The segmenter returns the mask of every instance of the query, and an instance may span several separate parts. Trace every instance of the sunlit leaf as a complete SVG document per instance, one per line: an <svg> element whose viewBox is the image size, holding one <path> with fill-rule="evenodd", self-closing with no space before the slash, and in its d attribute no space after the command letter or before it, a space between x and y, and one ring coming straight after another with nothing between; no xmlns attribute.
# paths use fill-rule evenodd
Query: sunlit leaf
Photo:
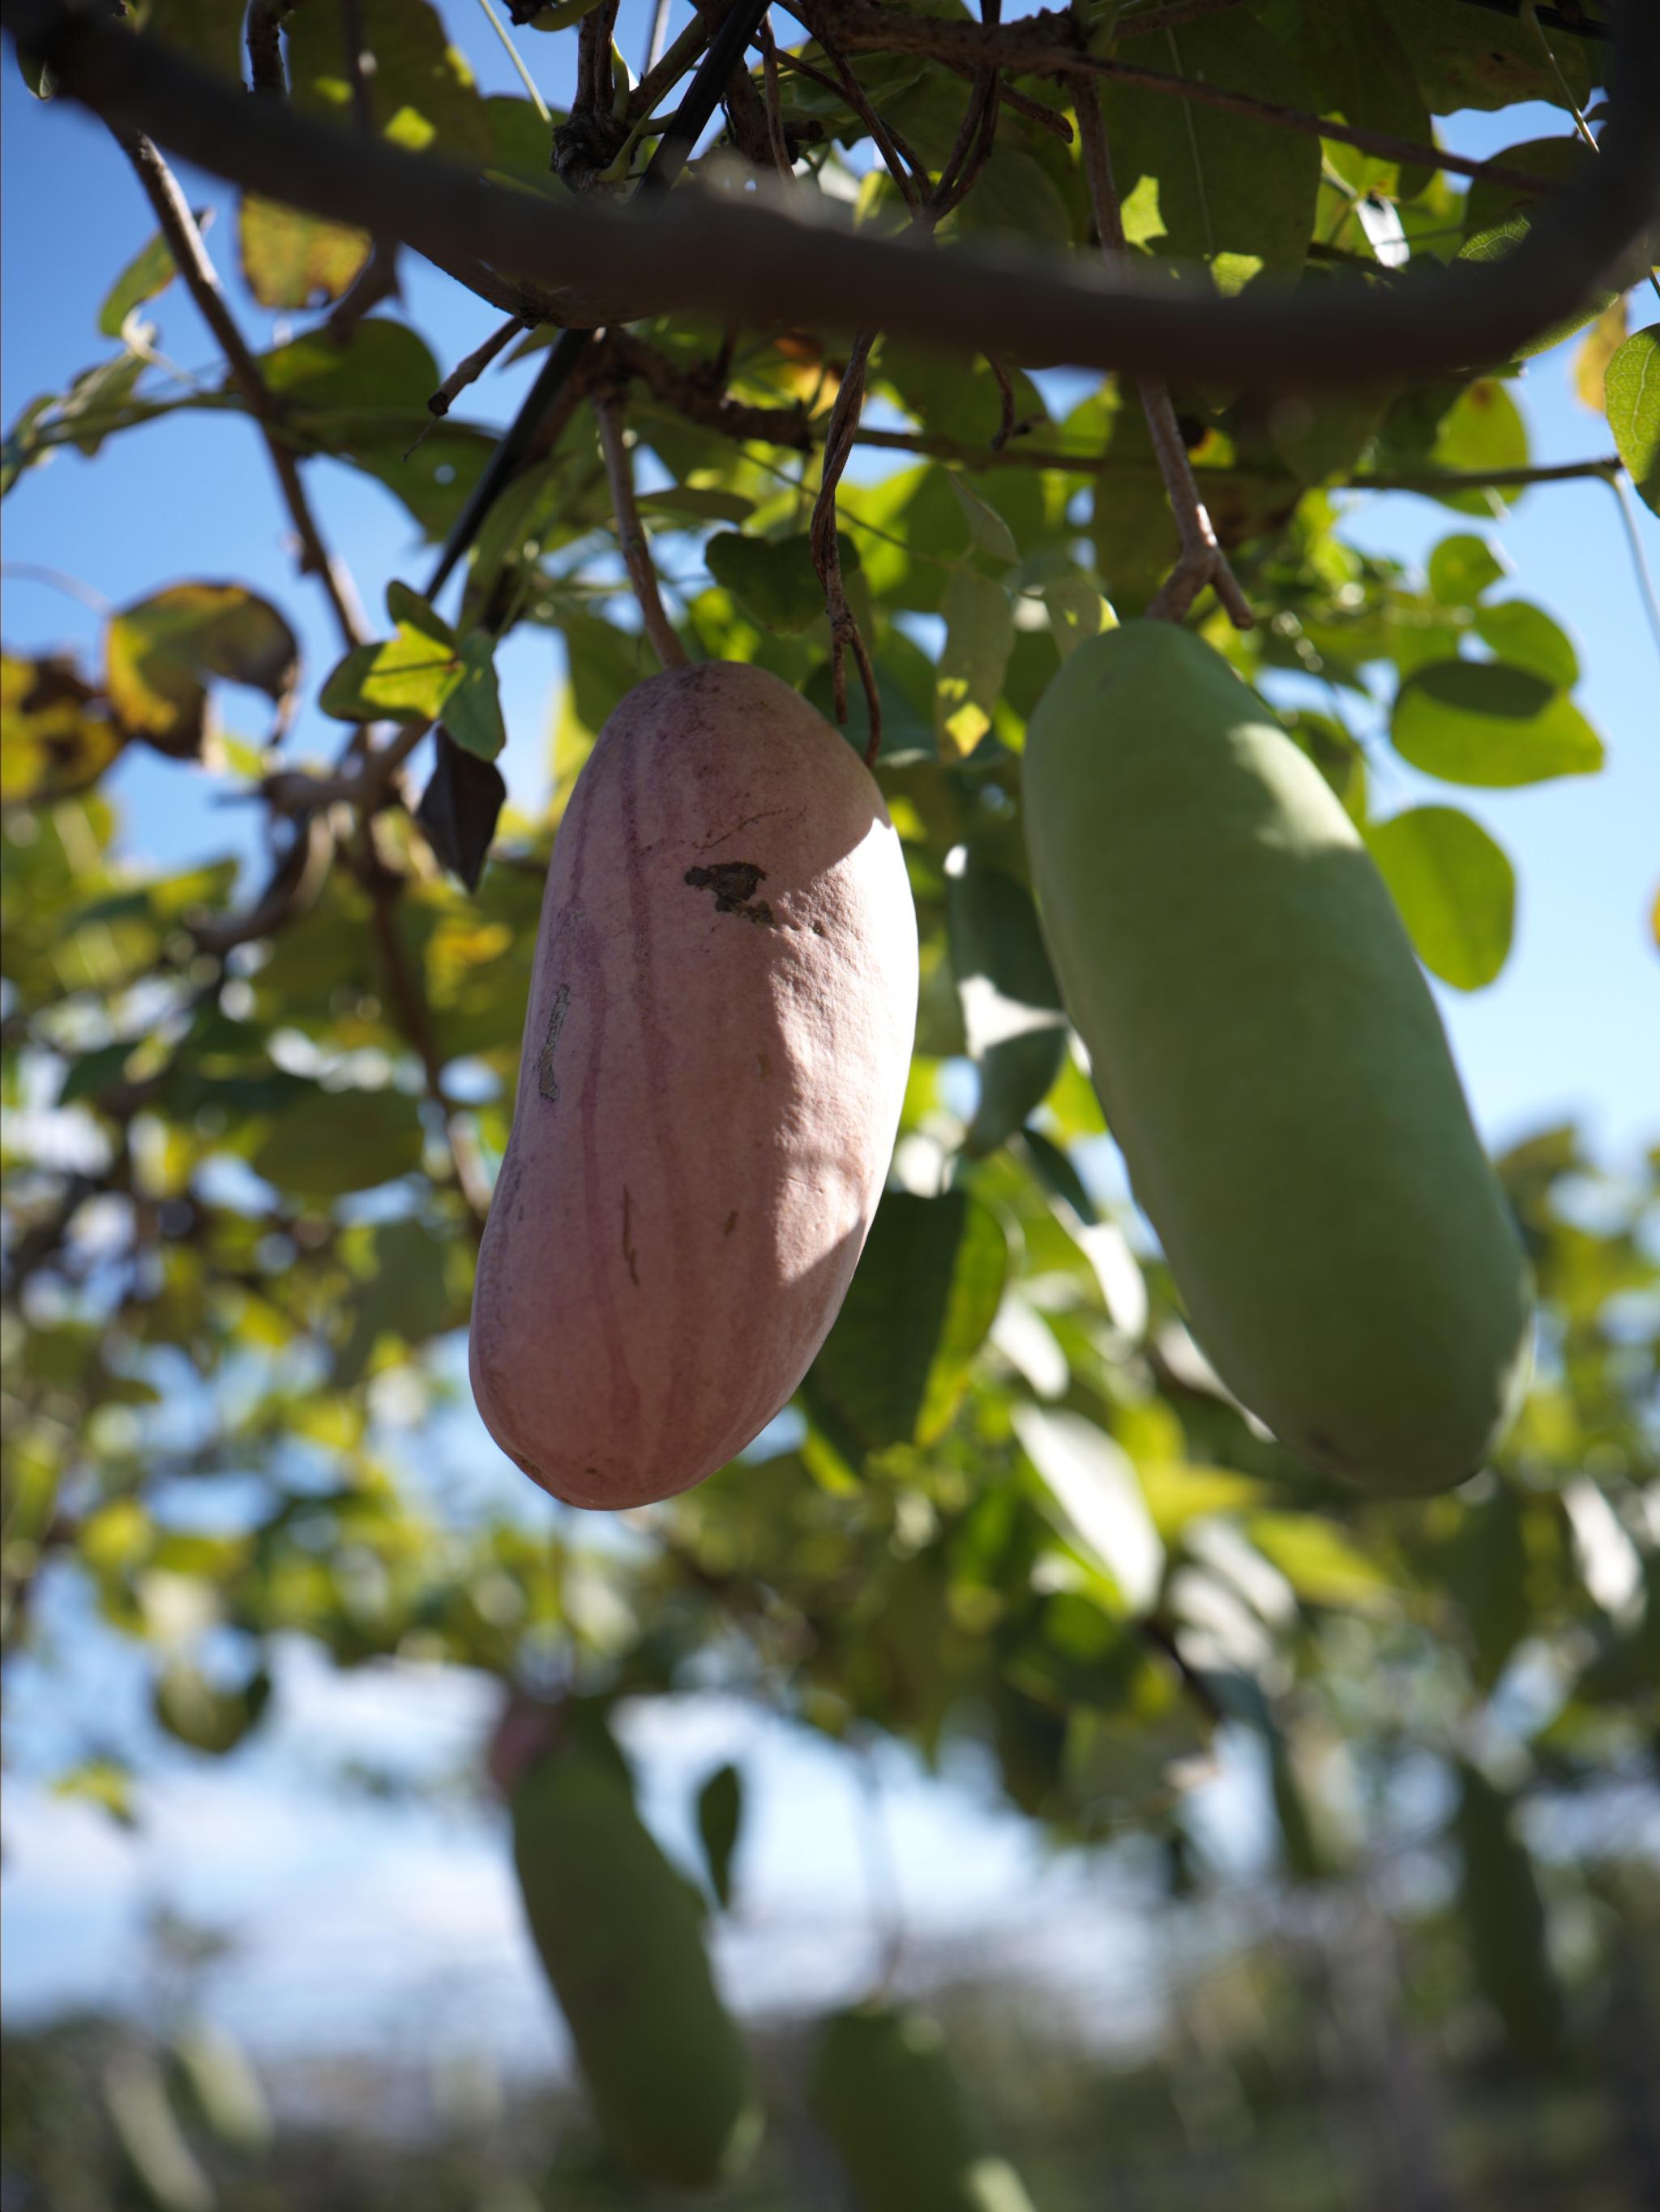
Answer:
<svg viewBox="0 0 1660 2212"><path fill-rule="evenodd" d="M1493 787L1525 785L1563 775L1596 773L1603 762L1602 743L1580 711L1541 676L1500 663L1449 660L1420 668L1400 686L1391 719L1390 735L1395 749L1414 766L1444 781Z"/></svg>
<svg viewBox="0 0 1660 2212"><path fill-rule="evenodd" d="M1650 507L1660 514L1660 323L1637 331L1619 347L1608 365L1604 387L1608 419L1621 459L1639 495Z"/></svg>
<svg viewBox="0 0 1660 2212"><path fill-rule="evenodd" d="M1442 980L1464 991L1481 988L1497 978L1508 956L1513 931L1516 889L1513 868L1503 851L1478 823L1456 809L1426 805L1369 826L1366 841L1426 966Z"/></svg>
<svg viewBox="0 0 1660 2212"><path fill-rule="evenodd" d="M1017 1404L1012 1418L1020 1444L1058 1507L1066 1531L1108 1572L1129 1610L1146 1611L1155 1601L1163 1574L1164 1549L1142 1493L1134 1462L1109 1435L1078 1414Z"/></svg>
<svg viewBox="0 0 1660 2212"><path fill-rule="evenodd" d="M105 632L106 678L109 699L125 726L162 750L183 758L198 754L205 733L208 684L215 678L256 688L283 708L298 677L298 645L285 619L271 603L240 585L195 582L169 586L112 615Z"/></svg>

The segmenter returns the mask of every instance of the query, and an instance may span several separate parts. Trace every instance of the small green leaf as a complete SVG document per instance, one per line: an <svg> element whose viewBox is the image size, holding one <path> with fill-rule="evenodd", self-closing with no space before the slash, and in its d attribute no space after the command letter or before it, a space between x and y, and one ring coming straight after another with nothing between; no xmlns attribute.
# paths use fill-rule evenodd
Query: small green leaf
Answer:
<svg viewBox="0 0 1660 2212"><path fill-rule="evenodd" d="M1031 896L1023 884L970 852L954 857L946 881L949 942L969 1050L978 1069L982 1093L964 1145L970 1156L983 1156L1004 1142L1042 1103L1059 1072L1066 1051L1067 1025L1061 995L1043 945Z"/></svg>
<svg viewBox="0 0 1660 2212"><path fill-rule="evenodd" d="M1467 385L1441 421L1428 458L1433 467L1472 471L1524 467L1529 460L1529 442L1524 422L1506 388L1495 378L1482 378ZM1468 513L1487 516L1493 512L1492 494L1479 489L1438 495L1444 505ZM1513 490L1505 495L1512 501L1520 495Z"/></svg>
<svg viewBox="0 0 1660 2212"><path fill-rule="evenodd" d="M254 1151L250 1163L255 1172L281 1189L325 1200L376 1188L420 1166L423 1136L413 1099L396 1090L327 1091L315 1086L287 1107Z"/></svg>
<svg viewBox="0 0 1660 2212"><path fill-rule="evenodd" d="M696 520L716 520L740 525L754 512L754 501L736 492L720 488L678 484L637 495L636 504L641 510Z"/></svg>
<svg viewBox="0 0 1660 2212"><path fill-rule="evenodd" d="M1542 678L1527 670L1501 664L1444 659L1419 669L1399 688L1391 720L1391 738L1398 752L1416 768L1445 781L1488 787L1519 787L1562 775L1596 773L1603 763L1602 742L1581 712Z"/></svg>
<svg viewBox="0 0 1660 2212"><path fill-rule="evenodd" d="M1428 583L1433 597L1444 605L1460 607L1473 605L1483 592L1506 574L1505 567L1485 538L1470 532L1458 532L1442 540L1432 550L1427 564Z"/></svg>
<svg viewBox="0 0 1660 2212"><path fill-rule="evenodd" d="M1578 680L1580 672L1578 653L1570 637L1547 611L1530 602L1516 599L1476 608L1473 625L1477 635L1502 661L1532 672L1559 690L1570 690Z"/></svg>
<svg viewBox="0 0 1660 2212"><path fill-rule="evenodd" d="M974 548L998 563L1011 564L1017 559L1017 545L1007 522L957 471L947 471L950 483L968 524L970 542Z"/></svg>
<svg viewBox="0 0 1660 2212"><path fill-rule="evenodd" d="M101 334L112 339L120 337L125 321L132 309L160 294L171 283L178 270L171 247L159 232L124 269L106 295L99 313L98 327ZM205 233L211 222L215 210L206 208L192 211L198 228Z"/></svg>
<svg viewBox="0 0 1660 2212"><path fill-rule="evenodd" d="M1002 585L966 568L953 572L942 602L947 636L936 675L934 724L939 756L947 763L967 758L990 729L1013 643L1014 631L1009 594Z"/></svg>
<svg viewBox="0 0 1660 2212"><path fill-rule="evenodd" d="M1615 446L1640 497L1656 513L1660 514L1660 325L1651 325L1634 333L1618 348L1608 367L1604 384L1605 405Z"/></svg>
<svg viewBox="0 0 1660 2212"><path fill-rule="evenodd" d="M1520 213L1511 213L1487 228L1474 232L1466 240L1456 258L1459 261L1487 264L1501 262L1521 246L1531 228L1529 219ZM1513 359L1527 360L1551 348L1596 319L1620 295L1617 290L1602 289L1591 294L1581 307L1554 320L1514 349Z"/></svg>
<svg viewBox="0 0 1660 2212"><path fill-rule="evenodd" d="M805 532L777 541L749 537L735 532L720 532L710 537L704 548L705 564L714 580L731 592L763 629L791 635L806 629L824 613L824 591L812 558L810 539ZM858 570L860 558L851 538L842 534L838 540L842 570L848 575Z"/></svg>
<svg viewBox="0 0 1660 2212"><path fill-rule="evenodd" d="M697 1827L714 1893L723 1911L730 1905L732 1861L741 1825L743 1805L742 1778L738 1767L727 1763L716 1769L702 1785L696 1801Z"/></svg>
<svg viewBox="0 0 1660 2212"><path fill-rule="evenodd" d="M483 761L493 761L504 747L506 738L493 655L495 639L488 631L475 629L460 644L460 675L446 702L443 712L444 726L458 744Z"/></svg>
<svg viewBox="0 0 1660 2212"><path fill-rule="evenodd" d="M932 1443L944 1433L967 1386L970 1364L995 1317L1008 1265L1007 1237L995 1216L962 1190L952 1189L933 1200L892 1189L884 1196L844 1304L803 1387L810 1411L821 1412L859 1445L869 1450L899 1443Z"/></svg>
<svg viewBox="0 0 1660 2212"><path fill-rule="evenodd" d="M1459 810L1425 805L1371 826L1366 841L1425 965L1441 980L1461 990L1474 991L1492 983L1504 967L1512 940L1516 888L1514 872L1507 856L1481 825Z"/></svg>
<svg viewBox="0 0 1660 2212"><path fill-rule="evenodd" d="M1073 568L1043 582L1042 594L1057 652L1062 659L1103 630L1115 626L1116 617L1094 571Z"/></svg>
<svg viewBox="0 0 1660 2212"><path fill-rule="evenodd" d="M384 718L410 720L438 720L461 690L471 684L478 703L470 702L475 735L489 743L489 711L477 689L480 671L470 668L450 625L408 586L394 580L386 591L388 613L398 627L392 639L350 649L326 679L318 702L323 711L344 720L370 721ZM488 640L484 642L484 670L493 699L494 678ZM501 731L498 708L494 728Z"/></svg>

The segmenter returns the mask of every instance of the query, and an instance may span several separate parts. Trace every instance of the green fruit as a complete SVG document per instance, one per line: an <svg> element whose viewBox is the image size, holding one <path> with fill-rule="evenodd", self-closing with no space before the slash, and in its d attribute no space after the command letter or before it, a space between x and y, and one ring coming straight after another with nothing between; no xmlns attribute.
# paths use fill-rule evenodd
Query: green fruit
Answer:
<svg viewBox="0 0 1660 2212"><path fill-rule="evenodd" d="M1456 1484L1481 1464L1508 1419L1527 1376L1530 1291L1518 1237L1471 1122L1434 1004L1384 884L1335 796L1258 699L1198 637L1163 623L1134 623L1091 640L1067 659L1031 720L1024 763L1026 831L1049 949L1140 1202L1152 1218L1206 1352L1230 1389L1304 1459L1371 1487L1421 1493Z"/></svg>
<svg viewBox="0 0 1660 2212"><path fill-rule="evenodd" d="M1513 1827L1513 1800L1472 1766L1459 1769L1460 1794L1453 1820L1453 1836L1459 1858L1458 1904L1475 1983L1502 2024L1506 2045L1517 2063L1530 2068L1547 2067L1559 2054L1563 2025L1560 1990L1548 1957L1545 1911L1530 1855Z"/></svg>
<svg viewBox="0 0 1660 2212"><path fill-rule="evenodd" d="M714 1985L703 1937L703 1906L697 1893L668 1861L639 1817L622 1760L603 1744L581 1741L530 1770L512 1799L514 1859L532 1936L566 2021L603 2131L616 2154L653 2179L683 2186L707 2185L737 2170L760 2132L742 2041Z"/></svg>
<svg viewBox="0 0 1660 2212"><path fill-rule="evenodd" d="M832 2015L820 2031L809 2090L809 2104L846 2167L860 2212L1031 2212L1030 2199L1018 2175L1004 2160L986 2156L945 2051L939 2027L925 2016L871 2004Z"/></svg>

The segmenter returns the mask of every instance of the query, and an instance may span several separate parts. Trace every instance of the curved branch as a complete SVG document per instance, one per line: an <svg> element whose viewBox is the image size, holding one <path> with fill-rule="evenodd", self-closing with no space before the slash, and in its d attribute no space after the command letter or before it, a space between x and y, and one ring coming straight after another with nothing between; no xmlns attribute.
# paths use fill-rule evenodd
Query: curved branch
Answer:
<svg viewBox="0 0 1660 2212"><path fill-rule="evenodd" d="M1237 299L1219 299L1208 284L1136 282L1029 249L958 248L939 256L759 205L678 191L640 216L577 200L568 204L493 185L453 164L358 137L247 94L143 39L72 12L58 0L0 0L0 18L55 70L63 92L130 129L147 130L207 169L289 204L442 252L489 251L494 264L541 283L636 286L660 312L690 308L769 328L782 321L857 330L874 326L948 350L1010 350L1010 332L1021 333L1021 358L1280 391L1388 385L1503 359L1618 278L1660 202L1660 137L1640 120L1660 107L1660 9L1626 6L1610 70L1612 117L1600 159L1542 210L1517 250L1499 263L1450 269L1377 296L1358 283L1303 294L1254 285Z"/></svg>

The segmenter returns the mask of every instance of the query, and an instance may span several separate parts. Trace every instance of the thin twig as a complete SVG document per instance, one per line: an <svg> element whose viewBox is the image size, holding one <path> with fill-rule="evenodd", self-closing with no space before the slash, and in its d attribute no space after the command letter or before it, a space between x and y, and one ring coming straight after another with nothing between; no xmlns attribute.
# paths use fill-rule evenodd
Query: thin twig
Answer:
<svg viewBox="0 0 1660 2212"><path fill-rule="evenodd" d="M839 549L836 493L856 440L869 356L877 335L873 331L860 334L842 378L825 437L820 486L809 528L809 545L824 595L830 634L830 668L834 703L837 722L847 722L847 700L844 653L851 650L866 696L870 720L866 762L873 765L879 751L882 734L882 710L873 667L846 594Z"/></svg>
<svg viewBox="0 0 1660 2212"><path fill-rule="evenodd" d="M544 124L551 124L550 113L534 80L520 56L509 33L496 15L489 0L479 0L479 3Z"/></svg>
<svg viewBox="0 0 1660 2212"><path fill-rule="evenodd" d="M812 450L812 433L809 413L802 406L775 407L733 400L721 391L718 364L712 364L710 373L678 364L631 333L615 329L606 334L607 356L609 362L646 384L655 398L690 419L740 441L757 441L805 453Z"/></svg>
<svg viewBox="0 0 1660 2212"><path fill-rule="evenodd" d="M757 37L763 53L767 129L775 167L787 191L794 191L796 184L783 123L781 98L778 52L769 14L763 17Z"/></svg>
<svg viewBox="0 0 1660 2212"><path fill-rule="evenodd" d="M1200 495L1166 383L1146 376L1138 380L1140 395L1154 452L1166 487L1181 547L1179 561L1146 610L1149 617L1181 623L1201 591L1212 585L1237 629L1252 629L1256 617L1233 574ZM1102 252L1110 260L1122 260L1128 252L1110 165L1110 156L1097 89L1087 79L1073 80L1074 107L1079 121L1085 179Z"/></svg>
<svg viewBox="0 0 1660 2212"><path fill-rule="evenodd" d="M669 0L654 0L641 76L644 80L656 65L662 55L669 12Z"/></svg>
<svg viewBox="0 0 1660 2212"><path fill-rule="evenodd" d="M153 208L188 290L225 355L230 374L260 428L301 545L301 572L316 576L327 595L343 638L349 647L365 641L368 634L349 580L324 544L300 477L297 456L279 434L280 416L257 362L232 317L197 222L171 171L154 144L143 136L119 137Z"/></svg>
<svg viewBox="0 0 1660 2212"><path fill-rule="evenodd" d="M619 546L646 631L661 666L666 669L686 666L688 656L664 608L645 531L641 522L634 492L631 465L625 442L621 410L614 392L596 393L593 401L616 515Z"/></svg>
<svg viewBox="0 0 1660 2212"><path fill-rule="evenodd" d="M1089 475L1134 473L1139 469L1152 470L1157 464L1127 461L1110 453L1021 444L1005 450L921 431L883 429L860 425L857 443L959 463L972 469L1018 468ZM1499 489L1613 477L1621 465L1614 455L1576 462L1499 468L1369 472L1331 479L1331 488L1354 490L1450 493L1487 486ZM1213 479L1217 483L1292 481L1289 471L1243 466L1211 467L1191 464L1196 480ZM678 404L672 394L664 393L670 404Z"/></svg>
<svg viewBox="0 0 1660 2212"><path fill-rule="evenodd" d="M525 331L526 325L519 316L512 316L453 370L427 403L429 412L437 418L446 416L459 394L483 374L514 337Z"/></svg>
<svg viewBox="0 0 1660 2212"><path fill-rule="evenodd" d="M362 0L340 0L344 48L354 118L359 131L369 135L375 133L376 121L373 83L376 65L374 57L368 47Z"/></svg>

